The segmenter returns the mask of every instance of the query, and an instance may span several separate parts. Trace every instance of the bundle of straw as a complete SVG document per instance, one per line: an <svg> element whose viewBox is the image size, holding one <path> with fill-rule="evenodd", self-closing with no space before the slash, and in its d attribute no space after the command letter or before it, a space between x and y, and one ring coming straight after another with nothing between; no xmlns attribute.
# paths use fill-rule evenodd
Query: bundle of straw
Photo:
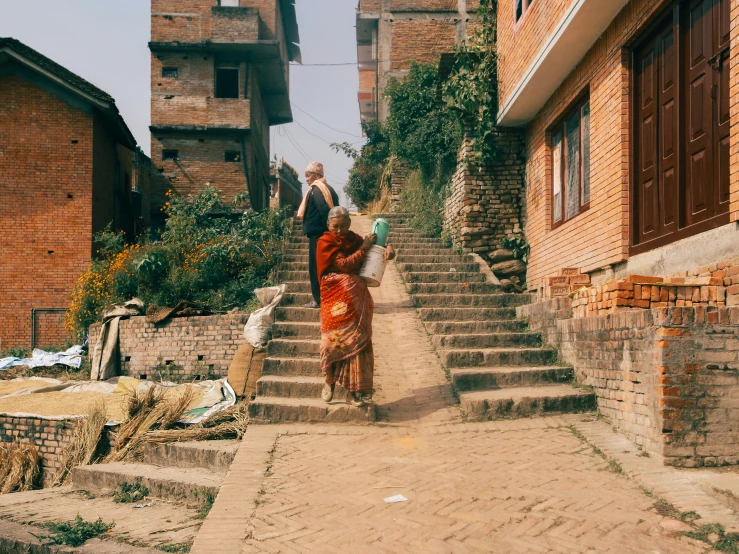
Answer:
<svg viewBox="0 0 739 554"><path fill-rule="evenodd" d="M248 405L245 401L232 407L214 414L206 420L197 425L182 429L154 430L147 433L141 437L142 442L157 444L188 441L237 439L242 438L248 425Z"/></svg>
<svg viewBox="0 0 739 554"><path fill-rule="evenodd" d="M40 473L38 452L33 445L23 442L0 444L0 493L5 494L12 492L32 490L36 486Z"/></svg>
<svg viewBox="0 0 739 554"><path fill-rule="evenodd" d="M106 407L104 403L100 402L93 406L89 414L75 426L73 438L71 442L65 450L60 460L61 465L54 478L53 486L62 486L70 483L73 468L94 463L98 457L100 444L105 424L107 420Z"/></svg>
<svg viewBox="0 0 739 554"><path fill-rule="evenodd" d="M167 399L158 387L152 386L144 393L134 392L129 400L128 412L129 416L127 421L121 425L117 433L111 453L102 462L107 463L136 458L141 454L141 448L144 443L143 436L153 429L164 430L171 428L185 414L196 395L196 389L191 386L186 387L181 395L175 399Z"/></svg>

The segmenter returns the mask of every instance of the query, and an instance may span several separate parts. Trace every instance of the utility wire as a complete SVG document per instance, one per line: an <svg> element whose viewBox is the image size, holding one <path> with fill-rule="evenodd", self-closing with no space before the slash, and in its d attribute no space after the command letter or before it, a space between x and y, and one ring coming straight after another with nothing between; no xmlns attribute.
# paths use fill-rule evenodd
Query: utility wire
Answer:
<svg viewBox="0 0 739 554"><path fill-rule="evenodd" d="M292 102L291 101L291 105L315 121L324 126L334 131L352 136L358 138L366 138L349 132L343 131L336 129L325 123L319 120L306 111L301 108Z"/></svg>

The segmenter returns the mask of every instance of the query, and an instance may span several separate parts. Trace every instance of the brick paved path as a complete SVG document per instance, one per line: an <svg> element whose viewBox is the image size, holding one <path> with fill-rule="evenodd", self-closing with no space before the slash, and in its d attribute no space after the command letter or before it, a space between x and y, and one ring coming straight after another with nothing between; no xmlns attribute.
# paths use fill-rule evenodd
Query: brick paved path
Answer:
<svg viewBox="0 0 739 554"><path fill-rule="evenodd" d="M381 288L373 290L376 306L374 329L378 423L372 426L251 425L214 506L195 541L192 553L235 552L626 552L707 552L707 545L679 534L680 523L661 516L652 508L656 498L647 496L638 481L611 470L619 467L605 457L625 456L657 468L659 463L637 457L636 449L624 446L608 426L586 414L482 423L464 423L441 365L392 263ZM575 427L590 430L604 454L599 453L574 431ZM410 501L389 506L382 499L400 493ZM367 232L370 222L360 219L353 224L356 232ZM706 506L713 501L701 496Z"/></svg>

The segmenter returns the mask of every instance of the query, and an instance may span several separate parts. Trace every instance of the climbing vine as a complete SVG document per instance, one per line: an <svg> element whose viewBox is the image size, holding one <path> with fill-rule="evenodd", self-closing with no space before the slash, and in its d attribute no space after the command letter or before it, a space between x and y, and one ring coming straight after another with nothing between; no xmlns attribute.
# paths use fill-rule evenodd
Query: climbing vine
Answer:
<svg viewBox="0 0 739 554"><path fill-rule="evenodd" d="M499 153L495 143L498 93L496 39L496 26L497 0L480 0L478 11L478 19L469 35L468 39L457 47L454 64L448 77L443 83L443 98L446 105L472 127L472 135L469 139L472 152L470 162L483 165L498 161Z"/></svg>

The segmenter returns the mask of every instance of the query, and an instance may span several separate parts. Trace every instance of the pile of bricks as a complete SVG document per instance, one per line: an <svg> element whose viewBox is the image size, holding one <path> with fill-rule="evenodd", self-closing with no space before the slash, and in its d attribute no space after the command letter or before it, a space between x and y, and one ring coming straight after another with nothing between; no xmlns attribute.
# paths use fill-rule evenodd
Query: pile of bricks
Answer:
<svg viewBox="0 0 739 554"><path fill-rule="evenodd" d="M540 301L547 300L553 298L567 296L576 291L588 286L590 283L590 278L588 274L582 274L579 268L564 268L559 270L557 275L545 278L543 285L540 289Z"/></svg>
<svg viewBox="0 0 739 554"><path fill-rule="evenodd" d="M575 292L572 303L573 317L578 318L597 316L621 309L647 309L681 307L716 306L726 306L726 288L722 279L708 277L684 278L667 278L632 275L626 278L609 281L602 285L588 288Z"/></svg>
<svg viewBox="0 0 739 554"><path fill-rule="evenodd" d="M717 283L721 282L726 289L726 297L725 301L727 306L739 306L739 258L735 258L706 266L702 266L693 270L673 275L670 279L685 279L685 282L691 281L695 279L703 279L708 278L715 279Z"/></svg>

